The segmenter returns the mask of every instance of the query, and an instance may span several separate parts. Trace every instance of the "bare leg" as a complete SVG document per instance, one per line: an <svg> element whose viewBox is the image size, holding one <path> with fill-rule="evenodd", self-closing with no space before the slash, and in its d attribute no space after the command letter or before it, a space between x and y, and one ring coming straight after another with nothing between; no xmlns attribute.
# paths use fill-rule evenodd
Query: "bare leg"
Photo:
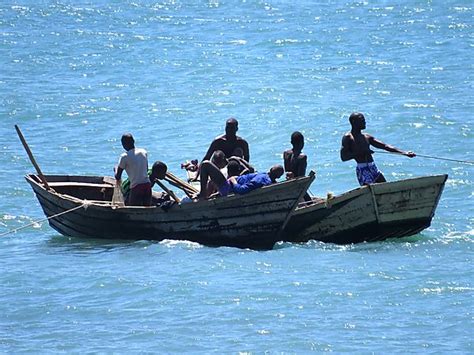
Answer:
<svg viewBox="0 0 474 355"><path fill-rule="evenodd" d="M214 182L217 187L221 186L225 183L226 179L225 177L216 165L209 161L205 161L201 163L200 170L200 187L201 189L198 198L204 199L208 197L207 183L209 177L213 183Z"/></svg>

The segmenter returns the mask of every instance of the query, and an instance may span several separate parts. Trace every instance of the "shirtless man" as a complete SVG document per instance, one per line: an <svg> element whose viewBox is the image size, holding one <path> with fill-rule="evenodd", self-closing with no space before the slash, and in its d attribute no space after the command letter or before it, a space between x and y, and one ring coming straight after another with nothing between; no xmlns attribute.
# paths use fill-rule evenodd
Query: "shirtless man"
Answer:
<svg viewBox="0 0 474 355"><path fill-rule="evenodd" d="M299 177L302 177L306 175L307 161L307 157L302 151L304 144L304 137L302 133L298 131L292 132L291 139L292 149L287 150L283 153L284 163L284 167L286 172L286 176L287 180ZM311 196L307 193L305 193L304 198L305 201L311 201Z"/></svg>
<svg viewBox="0 0 474 355"><path fill-rule="evenodd" d="M297 131L292 133L291 138L292 149L286 150L283 154L284 162L284 166L286 173L287 180L292 178L301 177L306 175L307 161L307 157L302 151L304 144L304 139L303 134Z"/></svg>
<svg viewBox="0 0 474 355"><path fill-rule="evenodd" d="M238 130L238 121L234 118L229 118L226 122L225 130L225 134L219 136L214 139L209 148L202 161L209 160L214 152L217 150L223 151L226 157L230 157L235 155L236 149L240 148L243 152L243 159L249 162L249 147L247 141L236 134Z"/></svg>
<svg viewBox="0 0 474 355"><path fill-rule="evenodd" d="M123 147L126 152L121 155L117 166L115 170L115 178L118 184L120 182L123 171L125 170L130 181L130 194L126 205L137 206L149 206L151 202L151 195L152 193L150 180L148 176L148 168L147 153L145 149L135 148L135 142L133 136L129 133L122 135L121 142Z"/></svg>
<svg viewBox="0 0 474 355"><path fill-rule="evenodd" d="M377 168L372 157L373 151L369 148L371 146L388 151L401 154L411 158L417 155L411 151L406 152L382 142L370 135L362 132L366 127L365 116L361 113L355 112L350 115L349 121L352 127L351 131L347 133L343 136L340 156L342 161L347 161L353 159L357 162L356 174L361 186L375 183L386 182L384 175Z"/></svg>

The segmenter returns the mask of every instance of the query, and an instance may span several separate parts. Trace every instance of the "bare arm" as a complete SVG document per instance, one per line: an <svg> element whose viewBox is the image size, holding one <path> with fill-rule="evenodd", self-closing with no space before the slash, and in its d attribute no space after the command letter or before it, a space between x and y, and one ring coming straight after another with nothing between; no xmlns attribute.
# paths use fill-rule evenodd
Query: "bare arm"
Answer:
<svg viewBox="0 0 474 355"><path fill-rule="evenodd" d="M382 149L387 151L401 154L411 158L416 156L415 152L409 151L403 151L393 146L386 144L382 141L378 140L372 136L369 136L369 143L373 146L377 148Z"/></svg>
<svg viewBox="0 0 474 355"><path fill-rule="evenodd" d="M298 163L297 174L298 177L304 176L306 175L307 161L307 157L305 154L301 154L298 159Z"/></svg>
<svg viewBox="0 0 474 355"><path fill-rule="evenodd" d="M216 145L217 145L216 140L214 140L209 147L205 155L201 161L201 165L203 162L211 159L212 155L217 148ZM201 173L200 168L200 164L197 164L197 172L194 177L189 180L190 181L198 181L200 177Z"/></svg>
<svg viewBox="0 0 474 355"><path fill-rule="evenodd" d="M117 166L115 172L115 177L116 181L117 181L121 180L122 172L123 174L123 169L121 167Z"/></svg>
<svg viewBox="0 0 474 355"><path fill-rule="evenodd" d="M249 148L248 144L244 139L243 144L243 159L247 162L251 161L250 160Z"/></svg>
<svg viewBox="0 0 474 355"><path fill-rule="evenodd" d="M213 154L215 150L217 150L216 144L216 140L214 140L209 147L205 155L201 161L201 162L206 160L210 160L212 155Z"/></svg>
<svg viewBox="0 0 474 355"><path fill-rule="evenodd" d="M290 169L290 159L291 151L284 151L283 156L284 164L284 168L287 173Z"/></svg>
<svg viewBox="0 0 474 355"><path fill-rule="evenodd" d="M350 145L350 138L348 135L344 135L344 137L342 139L342 144L340 152L340 156L342 161L347 161L355 158L355 156L354 152L352 152Z"/></svg>
<svg viewBox="0 0 474 355"><path fill-rule="evenodd" d="M252 165L249 164L245 159L235 156L234 156L230 158L233 159L235 159L240 165L243 169L240 175L244 175L244 174L256 172Z"/></svg>

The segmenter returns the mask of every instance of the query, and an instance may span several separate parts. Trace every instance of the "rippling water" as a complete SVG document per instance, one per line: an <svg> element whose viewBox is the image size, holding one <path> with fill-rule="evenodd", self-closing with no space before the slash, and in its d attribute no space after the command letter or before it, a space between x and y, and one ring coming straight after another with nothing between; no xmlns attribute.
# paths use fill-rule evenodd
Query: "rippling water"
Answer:
<svg viewBox="0 0 474 355"><path fill-rule="evenodd" d="M202 157L211 139L222 132L226 117L234 116L240 121L240 134L250 142L251 160L261 171L281 160L281 152L289 146L289 136L295 129L304 132L310 168L318 173L311 189L314 194L340 193L356 186L353 164L339 161L340 138L349 128L347 117L355 109L366 114L369 132L385 142L422 154L473 161L473 102L474 10L471 1L424 2L420 1L381 2L241 1L23 1L2 1L0 11L0 175L5 186L0 192L0 234L44 218L38 203L22 176L33 170L12 127L18 123L45 173L110 175L122 149L119 140L123 131L133 132L139 146L147 148L151 160L164 160L175 174L184 176L178 165L186 159ZM313 242L302 245L282 244L267 252L205 247L185 242L132 242L85 240L60 236L44 222L0 238L0 352L266 352L443 352L473 353L473 246L474 234L472 165L444 161L375 154L379 166L390 180L448 172L449 179L431 227L419 235L401 240L341 247Z"/></svg>

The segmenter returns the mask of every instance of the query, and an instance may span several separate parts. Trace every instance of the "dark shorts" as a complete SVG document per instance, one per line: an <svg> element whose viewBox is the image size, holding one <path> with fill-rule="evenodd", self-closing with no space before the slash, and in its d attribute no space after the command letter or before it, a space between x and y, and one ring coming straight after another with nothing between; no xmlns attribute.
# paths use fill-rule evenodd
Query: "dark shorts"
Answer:
<svg viewBox="0 0 474 355"><path fill-rule="evenodd" d="M220 186L218 190L220 195L223 196L227 196L231 191L232 193L232 186L228 180L226 180L224 184Z"/></svg>
<svg viewBox="0 0 474 355"><path fill-rule="evenodd" d="M151 185L150 183L143 183L131 188L130 193L127 204L131 206L150 206L151 202L151 198L152 194Z"/></svg>

